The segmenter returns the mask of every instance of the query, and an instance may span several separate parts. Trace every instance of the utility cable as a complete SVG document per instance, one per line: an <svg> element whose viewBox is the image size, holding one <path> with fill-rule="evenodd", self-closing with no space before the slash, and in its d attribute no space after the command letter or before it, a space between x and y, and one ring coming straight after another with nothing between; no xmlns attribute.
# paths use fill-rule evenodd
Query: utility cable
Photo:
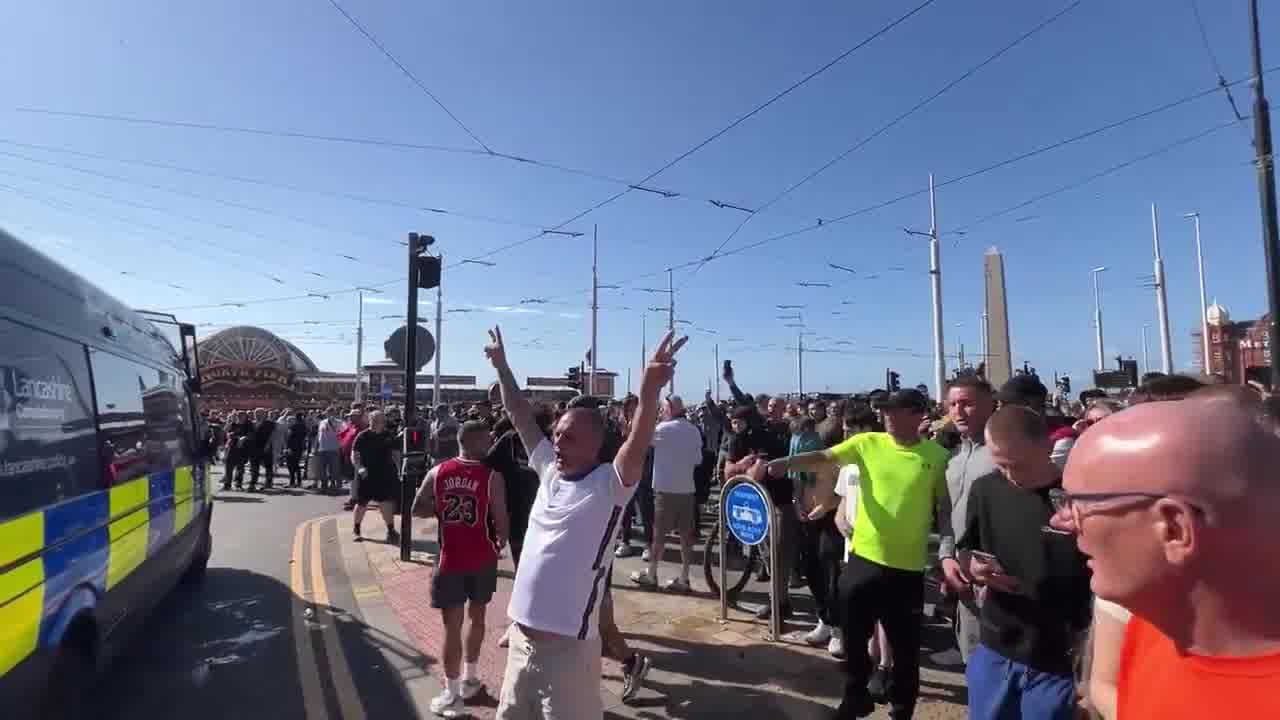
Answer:
<svg viewBox="0 0 1280 720"><path fill-rule="evenodd" d="M741 230L753 219L758 211L771 207L849 156L890 130L971 77L1002 56L1081 5L1082 0L1076 0L1050 17L1042 21L975 65L959 75L928 96L820 166L773 197L757 210L746 215L742 220L718 245L708 257L713 257L738 235ZM705 265L705 261L696 267L683 284L687 284Z"/></svg>
<svg viewBox="0 0 1280 720"><path fill-rule="evenodd" d="M420 90L451 118L455 124L465 132L474 142L482 147L486 153L493 154L493 150L482 140L445 105L423 82L392 53L336 0L327 0L347 21L355 29L388 60L393 64Z"/></svg>

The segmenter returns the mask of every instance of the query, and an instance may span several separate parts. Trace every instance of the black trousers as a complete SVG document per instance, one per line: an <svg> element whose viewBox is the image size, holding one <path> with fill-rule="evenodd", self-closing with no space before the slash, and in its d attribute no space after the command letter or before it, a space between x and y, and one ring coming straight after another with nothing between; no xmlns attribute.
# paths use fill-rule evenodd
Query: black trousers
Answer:
<svg viewBox="0 0 1280 720"><path fill-rule="evenodd" d="M223 488L228 490L234 481L235 488L241 488L243 481L245 465L243 458L233 451L228 451L225 466L225 472L223 480Z"/></svg>
<svg viewBox="0 0 1280 720"><path fill-rule="evenodd" d="M274 468L272 452L268 450L264 453L256 453L250 457L249 461L250 475L250 488L256 488L258 483L260 468L265 470L264 487L269 488L273 487L274 479Z"/></svg>
<svg viewBox="0 0 1280 720"><path fill-rule="evenodd" d="M877 622L883 623L894 657L890 697L891 715L895 720L907 720L912 716L919 692L919 656L924 594L924 573L890 568L852 554L840 578L839 588L844 614L842 625L847 658L843 664L847 674L843 700L856 708L868 696L867 687L873 667L866 648Z"/></svg>
<svg viewBox="0 0 1280 720"><path fill-rule="evenodd" d="M820 619L826 624L839 627L843 615L839 601L839 584L844 540L835 525L835 510L817 520L799 523L800 540L799 545L800 561Z"/></svg>
<svg viewBox="0 0 1280 720"><path fill-rule="evenodd" d="M296 486L300 486L303 478L302 466L303 456L302 450L298 450L288 449L285 455L286 465L289 477L289 484L291 487Z"/></svg>

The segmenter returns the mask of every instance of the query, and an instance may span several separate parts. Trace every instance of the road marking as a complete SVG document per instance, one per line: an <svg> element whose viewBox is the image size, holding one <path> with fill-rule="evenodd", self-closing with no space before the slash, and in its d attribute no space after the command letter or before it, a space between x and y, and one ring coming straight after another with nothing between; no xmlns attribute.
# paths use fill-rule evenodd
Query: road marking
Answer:
<svg viewBox="0 0 1280 720"><path fill-rule="evenodd" d="M291 556L291 611L299 678L302 691L306 718L310 720L328 720L329 715L320 680L312 642L311 629L304 614L309 608L302 564L304 557L303 550L313 521L308 521L297 525Z"/></svg>
<svg viewBox="0 0 1280 720"><path fill-rule="evenodd" d="M314 522L310 552L313 600L318 611L328 614L322 621L323 643L335 691L338 698L343 720L365 720L366 716L362 702L354 683L344 649L336 629L337 611L331 607L322 565L320 534L319 529L321 522Z"/></svg>

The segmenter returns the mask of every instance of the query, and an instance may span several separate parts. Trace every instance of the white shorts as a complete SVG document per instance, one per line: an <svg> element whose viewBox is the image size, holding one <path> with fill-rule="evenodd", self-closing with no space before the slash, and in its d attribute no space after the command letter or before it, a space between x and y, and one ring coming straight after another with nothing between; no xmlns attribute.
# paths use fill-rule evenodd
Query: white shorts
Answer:
<svg viewBox="0 0 1280 720"><path fill-rule="evenodd" d="M599 635L582 640L570 637L541 635L535 639L526 634L518 623L513 623L508 634L509 644L507 661L496 720L602 720L603 704L601 697L601 644Z"/></svg>

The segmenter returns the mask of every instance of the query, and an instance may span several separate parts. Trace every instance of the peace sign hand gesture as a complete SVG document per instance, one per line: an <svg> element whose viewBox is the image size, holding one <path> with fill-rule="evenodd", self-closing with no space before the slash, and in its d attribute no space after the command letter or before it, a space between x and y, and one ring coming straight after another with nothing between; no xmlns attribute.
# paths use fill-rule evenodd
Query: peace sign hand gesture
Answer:
<svg viewBox="0 0 1280 720"><path fill-rule="evenodd" d="M643 382L647 385L651 384L655 387L660 388L672 380L676 363L675 356L688 340L687 335L673 342L674 332L668 332L658 345L644 372Z"/></svg>
<svg viewBox="0 0 1280 720"><path fill-rule="evenodd" d="M496 326L493 329L488 331L490 342L484 346L484 352L486 356L495 369L501 370L508 367L503 340L500 327Z"/></svg>

